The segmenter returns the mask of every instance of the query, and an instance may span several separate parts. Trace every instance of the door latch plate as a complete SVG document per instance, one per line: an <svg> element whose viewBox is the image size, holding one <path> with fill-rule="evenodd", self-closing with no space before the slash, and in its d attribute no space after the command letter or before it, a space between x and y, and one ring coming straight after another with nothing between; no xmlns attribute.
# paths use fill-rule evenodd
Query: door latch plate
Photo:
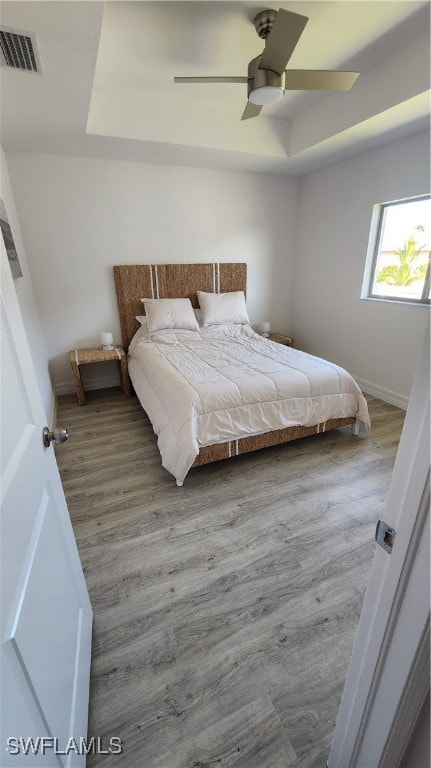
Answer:
<svg viewBox="0 0 431 768"><path fill-rule="evenodd" d="M391 527L381 519L377 523L375 537L376 542L386 551L391 555L396 535L395 529Z"/></svg>

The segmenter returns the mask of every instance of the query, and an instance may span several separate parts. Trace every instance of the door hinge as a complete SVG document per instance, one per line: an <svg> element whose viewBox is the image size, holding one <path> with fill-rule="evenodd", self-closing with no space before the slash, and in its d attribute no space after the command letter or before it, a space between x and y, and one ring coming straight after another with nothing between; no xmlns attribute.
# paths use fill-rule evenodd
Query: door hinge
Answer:
<svg viewBox="0 0 431 768"><path fill-rule="evenodd" d="M377 523L375 537L376 542L386 551L391 555L394 544L396 533L395 529L391 527L381 519Z"/></svg>

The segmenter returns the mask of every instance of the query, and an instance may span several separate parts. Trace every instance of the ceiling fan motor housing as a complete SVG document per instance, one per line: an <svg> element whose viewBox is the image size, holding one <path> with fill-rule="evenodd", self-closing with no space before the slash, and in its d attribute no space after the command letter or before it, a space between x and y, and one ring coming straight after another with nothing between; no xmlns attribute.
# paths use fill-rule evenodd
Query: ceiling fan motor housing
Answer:
<svg viewBox="0 0 431 768"><path fill-rule="evenodd" d="M285 88L285 73L279 74L267 69L259 69L256 65L256 59L251 62L250 63L248 71L248 98L250 94L260 88L272 88L281 89L284 94ZM261 103L260 101L255 103Z"/></svg>

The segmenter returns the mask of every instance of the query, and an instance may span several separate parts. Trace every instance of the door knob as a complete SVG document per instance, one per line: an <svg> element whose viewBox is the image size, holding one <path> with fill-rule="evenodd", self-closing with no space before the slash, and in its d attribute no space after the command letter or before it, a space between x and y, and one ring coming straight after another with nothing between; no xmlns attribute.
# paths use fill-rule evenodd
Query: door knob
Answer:
<svg viewBox="0 0 431 768"><path fill-rule="evenodd" d="M58 427L54 428L52 432L45 426L43 429L43 443L46 448L49 447L52 441L57 444L63 443L68 439L69 435L67 429Z"/></svg>

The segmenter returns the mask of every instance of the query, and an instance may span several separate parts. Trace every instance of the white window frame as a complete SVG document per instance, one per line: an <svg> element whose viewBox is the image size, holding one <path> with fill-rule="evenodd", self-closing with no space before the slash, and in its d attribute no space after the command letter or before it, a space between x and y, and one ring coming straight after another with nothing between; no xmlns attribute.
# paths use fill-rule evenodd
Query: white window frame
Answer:
<svg viewBox="0 0 431 768"><path fill-rule="evenodd" d="M376 268L380 251L380 247L384 222L385 211L394 206L420 200L430 199L430 194L425 194L419 196L411 197L399 200L376 204L373 209L369 240L367 252L366 265L361 295L361 298L375 301L406 304L411 305L426 306L430 306L430 299L427 297L429 292L431 277L429 264L420 299L387 295L382 295L373 293L373 288Z"/></svg>

